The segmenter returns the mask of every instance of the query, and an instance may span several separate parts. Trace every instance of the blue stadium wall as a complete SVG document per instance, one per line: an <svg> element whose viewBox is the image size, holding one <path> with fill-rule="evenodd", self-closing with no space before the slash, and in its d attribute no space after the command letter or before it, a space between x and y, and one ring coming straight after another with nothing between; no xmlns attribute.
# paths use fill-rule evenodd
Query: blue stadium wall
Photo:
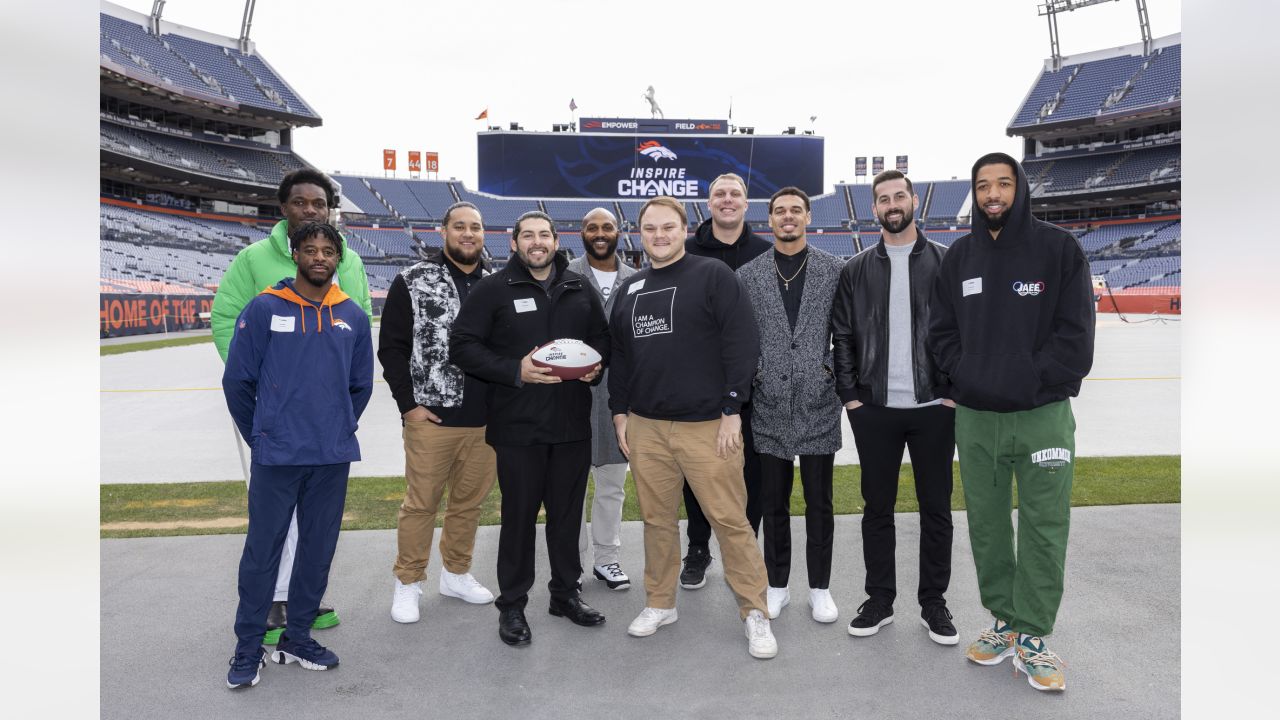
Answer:
<svg viewBox="0 0 1280 720"><path fill-rule="evenodd" d="M824 139L816 136L693 135L632 135L573 133L534 133L498 131L478 134L478 190L499 196L563 198L639 199L663 195L685 198L706 198L709 182L722 173L734 172L747 179L749 197L768 197L782 187L794 185L815 196L823 193Z"/></svg>

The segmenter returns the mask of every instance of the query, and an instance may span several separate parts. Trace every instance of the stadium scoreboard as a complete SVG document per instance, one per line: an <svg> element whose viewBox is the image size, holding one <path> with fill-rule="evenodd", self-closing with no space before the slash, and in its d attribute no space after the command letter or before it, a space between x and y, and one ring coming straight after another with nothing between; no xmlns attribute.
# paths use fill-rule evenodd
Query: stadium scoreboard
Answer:
<svg viewBox="0 0 1280 720"><path fill-rule="evenodd" d="M499 196L567 198L642 199L663 195L687 199L707 197L709 183L720 174L734 172L748 181L748 197L765 199L782 187L793 185L814 196L823 193L824 138L812 135L781 135L727 134L727 122L719 120L656 120L584 118L580 126L585 132L560 133L493 130L477 134L479 191Z"/></svg>

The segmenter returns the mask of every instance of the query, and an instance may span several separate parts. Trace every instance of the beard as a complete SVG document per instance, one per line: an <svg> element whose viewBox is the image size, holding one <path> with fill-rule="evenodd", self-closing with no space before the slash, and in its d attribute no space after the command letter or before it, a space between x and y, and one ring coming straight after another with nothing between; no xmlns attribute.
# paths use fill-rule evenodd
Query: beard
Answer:
<svg viewBox="0 0 1280 720"><path fill-rule="evenodd" d="M462 265L470 265L478 263L482 253L481 249L478 246L469 253L459 246L450 246L447 242L444 248L444 252L455 264Z"/></svg>
<svg viewBox="0 0 1280 720"><path fill-rule="evenodd" d="M992 230L999 231L1003 229L1009 217L1009 209L994 215L990 214L984 209L982 209L986 221L987 229Z"/></svg>
<svg viewBox="0 0 1280 720"><path fill-rule="evenodd" d="M336 272L336 268L331 269L327 267L317 270L309 268L304 269L300 267L298 270L307 282L317 287L322 287L328 285Z"/></svg>
<svg viewBox="0 0 1280 720"><path fill-rule="evenodd" d="M775 233L775 239L786 243L790 243L798 241L804 237L804 233L797 231L793 231L793 233L789 235L779 233Z"/></svg>
<svg viewBox="0 0 1280 720"><path fill-rule="evenodd" d="M895 220L891 220L886 218L876 217L879 224L887 231L892 234L900 233L908 227L914 219L913 215L904 212Z"/></svg>
<svg viewBox="0 0 1280 720"><path fill-rule="evenodd" d="M555 252L548 250L543 261L539 265L532 261L527 250L522 250L517 252L521 260L528 269L535 270L540 270L549 266L554 262Z"/></svg>
<svg viewBox="0 0 1280 720"><path fill-rule="evenodd" d="M619 235L614 235L611 239L607 239L607 246L602 253L596 250L594 241L603 237L608 238L608 236L597 236L589 240L584 238L584 251L591 257L597 260L605 260L615 255L619 239Z"/></svg>

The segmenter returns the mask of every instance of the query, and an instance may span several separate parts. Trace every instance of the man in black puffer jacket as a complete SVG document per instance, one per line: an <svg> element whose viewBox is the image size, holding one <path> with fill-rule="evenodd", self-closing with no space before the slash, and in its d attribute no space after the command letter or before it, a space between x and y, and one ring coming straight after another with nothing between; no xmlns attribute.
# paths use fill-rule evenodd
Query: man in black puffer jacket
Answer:
<svg viewBox="0 0 1280 720"><path fill-rule="evenodd" d="M546 369L532 365L532 349L560 337L582 340L598 351L606 364L611 341L601 302L582 276L566 269L567 260L557 253L559 239L549 216L533 210L521 216L513 229L512 256L504 269L476 283L454 322L450 340L450 361L464 371L490 383L486 440L495 449L502 516L497 568L500 594L495 603L500 612L499 635L508 645L528 645L531 634L523 611L534 580L534 544L539 506L545 506L548 555L551 568L549 612L585 626L601 625L606 618L580 600L577 584L582 571L577 542L591 453L591 382L600 376L600 366L580 381L561 382Z"/></svg>

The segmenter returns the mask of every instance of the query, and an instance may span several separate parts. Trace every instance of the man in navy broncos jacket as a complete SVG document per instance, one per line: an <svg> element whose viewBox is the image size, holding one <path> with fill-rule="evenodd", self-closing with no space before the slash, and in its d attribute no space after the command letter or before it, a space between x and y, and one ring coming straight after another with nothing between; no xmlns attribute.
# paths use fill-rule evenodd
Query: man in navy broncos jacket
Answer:
<svg viewBox="0 0 1280 720"><path fill-rule="evenodd" d="M299 538L289 589L290 606L286 627L271 657L280 664L298 662L306 669L325 670L338 664L338 657L309 637L325 589L340 529L350 463L361 458L356 435L357 423L372 395L373 357L370 326L366 312L331 282L342 255L342 239L331 225L307 222L288 235L296 268L296 279L285 279L253 298L238 317L222 381L228 408L252 453L248 506L249 524L238 574L239 603L234 626L238 641L226 682L233 689L256 685L267 653L262 646L283 544L296 506Z"/></svg>
<svg viewBox="0 0 1280 720"><path fill-rule="evenodd" d="M546 506L545 534L551 571L549 612L583 626L601 625L606 618L579 599L578 580L582 573L578 537L591 453L591 382L600 376L600 365L580 381L562 382L547 369L534 366L531 357L534 348L561 337L581 340L596 348L606 364L609 356L609 333L601 302L582 276L567 269L550 216L533 210L517 220L511 243L513 254L504 269L476 283L454 322L450 338L450 361L462 370L490 383L486 440L495 449L502 516L497 563L499 636L508 645L527 645L532 638L524 611L534 579L534 544L539 506Z"/></svg>

